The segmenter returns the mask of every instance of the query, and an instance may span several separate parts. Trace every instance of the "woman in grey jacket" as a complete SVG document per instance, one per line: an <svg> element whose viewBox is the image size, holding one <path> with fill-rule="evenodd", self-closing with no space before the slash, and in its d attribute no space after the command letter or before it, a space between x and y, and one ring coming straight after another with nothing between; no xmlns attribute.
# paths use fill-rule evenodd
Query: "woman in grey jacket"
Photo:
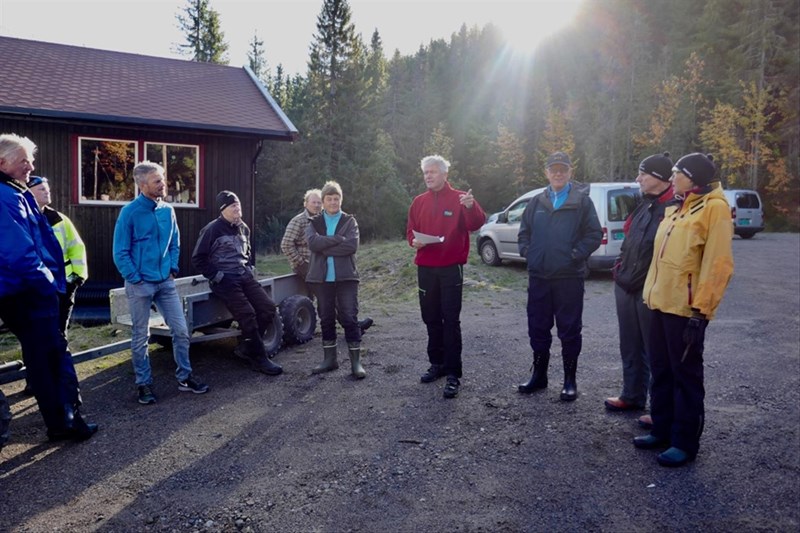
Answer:
<svg viewBox="0 0 800 533"><path fill-rule="evenodd" d="M308 274L306 280L317 298L317 307L321 325L324 356L323 362L312 370L313 374L331 371L338 368L336 318L344 329L350 357L352 375L357 379L363 379L366 375L360 361L361 347L361 330L358 323L358 288L359 278L354 258L359 244L359 230L355 218L341 210L342 190L336 181L328 181L321 190L323 211L311 219L306 231L306 237L311 254Z"/></svg>

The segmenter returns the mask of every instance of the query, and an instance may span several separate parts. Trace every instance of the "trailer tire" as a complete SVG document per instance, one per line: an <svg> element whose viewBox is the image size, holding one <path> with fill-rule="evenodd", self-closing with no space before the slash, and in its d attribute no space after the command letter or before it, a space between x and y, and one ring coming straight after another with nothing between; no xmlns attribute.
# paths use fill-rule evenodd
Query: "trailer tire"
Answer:
<svg viewBox="0 0 800 533"><path fill-rule="evenodd" d="M316 312L313 304L308 297L301 295L293 295L283 300L279 305L280 313L284 327L284 340L287 345L306 343L312 339L316 328Z"/></svg>
<svg viewBox="0 0 800 533"><path fill-rule="evenodd" d="M273 321L267 328L263 334L263 341L267 355L271 358L279 351L283 343L284 328L280 313L276 312L273 317Z"/></svg>

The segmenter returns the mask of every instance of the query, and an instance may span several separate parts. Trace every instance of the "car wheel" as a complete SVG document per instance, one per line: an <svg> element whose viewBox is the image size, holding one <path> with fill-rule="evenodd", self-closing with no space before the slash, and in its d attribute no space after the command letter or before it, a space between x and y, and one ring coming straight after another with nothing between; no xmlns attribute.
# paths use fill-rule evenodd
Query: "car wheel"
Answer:
<svg viewBox="0 0 800 533"><path fill-rule="evenodd" d="M501 264L501 260L498 253L497 249L493 242L489 238L480 244L480 254L482 261L486 264L490 266L497 266Z"/></svg>
<svg viewBox="0 0 800 533"><path fill-rule="evenodd" d="M742 239L749 239L755 236L755 233L747 233L743 232L739 234Z"/></svg>
<svg viewBox="0 0 800 533"><path fill-rule="evenodd" d="M279 308L284 328L284 341L287 345L296 344L302 344L311 340L313 337L316 326L316 312L312 302L308 297L301 295L293 295L281 301Z"/></svg>

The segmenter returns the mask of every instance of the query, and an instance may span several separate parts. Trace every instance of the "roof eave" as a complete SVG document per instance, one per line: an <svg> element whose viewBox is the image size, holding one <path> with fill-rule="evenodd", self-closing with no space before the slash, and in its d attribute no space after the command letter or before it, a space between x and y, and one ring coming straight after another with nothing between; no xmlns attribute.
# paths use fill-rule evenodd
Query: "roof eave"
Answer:
<svg viewBox="0 0 800 533"><path fill-rule="evenodd" d="M244 65L243 68L263 96L291 133L292 133L294 140L299 136L299 132L292 122L273 98L263 85L262 83L249 66Z"/></svg>
<svg viewBox="0 0 800 533"><path fill-rule="evenodd" d="M0 106L0 113L36 117L83 120L93 122L127 125L147 125L219 133L227 133L256 136L273 140L294 141L300 134L289 121L291 128L283 131L209 124L158 120L136 117L124 116L104 115L43 109Z"/></svg>

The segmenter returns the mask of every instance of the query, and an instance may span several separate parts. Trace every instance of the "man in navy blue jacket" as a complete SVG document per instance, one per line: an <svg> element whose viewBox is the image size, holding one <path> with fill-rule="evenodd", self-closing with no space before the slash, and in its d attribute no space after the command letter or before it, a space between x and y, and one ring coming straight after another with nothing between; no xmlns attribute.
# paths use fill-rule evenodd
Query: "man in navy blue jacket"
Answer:
<svg viewBox="0 0 800 533"><path fill-rule="evenodd" d="M50 440L87 440L97 431L98 425L84 422L79 410L81 402L78 380L66 340L59 327L59 294L67 290L62 251L50 225L39 210L35 199L26 184L32 171L36 146L30 139L13 134L1 134L0 139L0 318L19 339L28 380L32 386Z"/></svg>
<svg viewBox="0 0 800 533"><path fill-rule="evenodd" d="M554 319L561 344L564 369L564 385L560 397L564 402L577 399L576 373L578 357L582 346L582 318L586 261L601 243L602 231L594 205L588 195L571 184L572 165L569 156L561 151L548 156L546 163L546 175L550 184L545 191L530 200L523 214L518 239L519 254L527 260L529 279L527 311L530 342L533 353L533 372L529 381L518 387L519 392L527 394L547 387L547 376L552 338L551 331Z"/></svg>
<svg viewBox="0 0 800 533"><path fill-rule="evenodd" d="M192 370L189 359L190 334L174 280L178 273L178 262L180 250L180 238L174 208L162 199L166 188L164 167L145 160L134 167L133 176L141 195L122 208L115 226L113 248L114 263L125 281L125 290L132 318L132 335L131 350L139 404L153 404L157 401L152 389L152 378L148 350L150 308L154 302L169 328L172 339L173 355L177 365L176 376L179 390L199 394L207 392L210 388L192 376Z"/></svg>

